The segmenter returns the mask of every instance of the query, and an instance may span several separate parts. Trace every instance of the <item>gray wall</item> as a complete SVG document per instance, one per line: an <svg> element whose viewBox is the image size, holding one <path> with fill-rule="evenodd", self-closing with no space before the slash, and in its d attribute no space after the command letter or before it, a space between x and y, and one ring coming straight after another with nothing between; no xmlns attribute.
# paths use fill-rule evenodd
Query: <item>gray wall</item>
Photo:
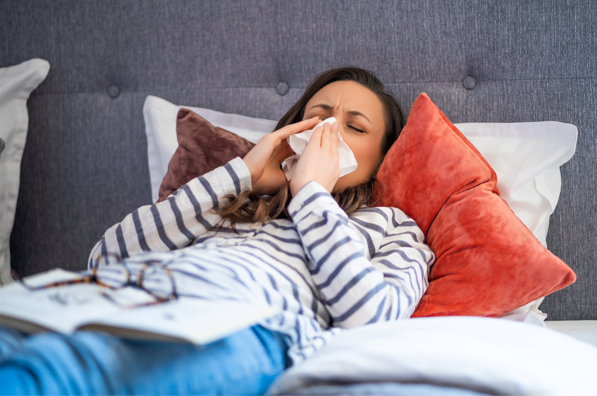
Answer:
<svg viewBox="0 0 597 396"><path fill-rule="evenodd" d="M46 80L32 95L29 102L30 128L22 165L22 181L14 229L11 237L12 267L26 275L56 266L83 270L89 250L107 228L141 205L151 202L142 106L148 93L178 103L257 117L277 118L285 112L317 72L348 63L373 70L395 93L406 111L420 92L427 92L453 122L516 122L552 120L575 124L579 131L578 152L562 170L562 197L550 224L549 248L577 271L577 283L548 297L542 307L552 320L573 319L597 319L596 218L596 126L597 76L596 47L597 3L593 1L492 1L470 0L446 1L210 1L152 0L84 2L71 0L53 1L0 1L0 68L35 57L47 59L52 67ZM473 89L464 89L462 79L472 75L477 82ZM274 87L286 81L291 91L280 96ZM118 86L119 95L113 98L108 93L110 86Z"/></svg>

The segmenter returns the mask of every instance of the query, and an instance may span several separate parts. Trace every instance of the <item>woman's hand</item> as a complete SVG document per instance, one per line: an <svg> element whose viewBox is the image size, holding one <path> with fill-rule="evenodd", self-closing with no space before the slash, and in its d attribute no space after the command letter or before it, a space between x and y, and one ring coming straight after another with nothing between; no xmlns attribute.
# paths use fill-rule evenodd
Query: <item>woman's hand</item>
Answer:
<svg viewBox="0 0 597 396"><path fill-rule="evenodd" d="M290 182L291 195L295 196L303 186L312 181L316 181L331 193L341 174L341 169L339 164L338 145L338 123L331 125L327 123L315 130L308 144L299 159Z"/></svg>
<svg viewBox="0 0 597 396"><path fill-rule="evenodd" d="M252 187L252 191L259 194L275 194L286 182L286 177L280 166L283 161L294 154L287 142L287 139L290 135L308 130L314 127L320 121L318 117L314 117L297 123L288 125L276 131L264 136L246 155L243 159L251 174Z"/></svg>

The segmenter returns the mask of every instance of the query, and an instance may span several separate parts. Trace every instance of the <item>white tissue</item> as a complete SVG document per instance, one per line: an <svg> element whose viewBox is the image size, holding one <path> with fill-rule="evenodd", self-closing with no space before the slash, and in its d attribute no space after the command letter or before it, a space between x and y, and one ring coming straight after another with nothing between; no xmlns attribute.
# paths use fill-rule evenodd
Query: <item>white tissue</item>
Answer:
<svg viewBox="0 0 597 396"><path fill-rule="evenodd" d="M296 154L286 159L282 164L282 168L288 181L292 176L297 163L301 155L305 149L315 129L327 123L332 124L337 121L333 116L319 123L311 130L292 135L287 139L290 146L295 153ZM358 165L353 153L346 143L343 140L340 133L338 132L339 143L338 141L339 164L342 171L340 177L350 173L357 169Z"/></svg>

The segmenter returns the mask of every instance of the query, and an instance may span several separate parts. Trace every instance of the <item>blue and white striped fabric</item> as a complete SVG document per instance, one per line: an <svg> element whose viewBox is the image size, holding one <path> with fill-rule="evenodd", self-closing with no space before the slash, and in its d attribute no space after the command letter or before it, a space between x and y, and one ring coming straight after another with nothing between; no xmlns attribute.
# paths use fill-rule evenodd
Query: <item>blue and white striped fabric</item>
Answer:
<svg viewBox="0 0 597 396"><path fill-rule="evenodd" d="M235 231L228 221L213 229L223 219L213 211L227 194L237 194L251 188L250 172L239 157L225 165L191 181L161 203L141 207L110 228L92 250L89 261L90 268L100 265L102 256L111 253L122 256L133 271L138 270L144 262L166 263L173 272L179 294L208 299L239 299L265 302L280 309L281 313L261 323L265 327L285 334L290 347L289 355L295 363L305 358L324 345L326 341L342 330L375 322L405 319L410 317L428 286L428 271L434 260L434 256L415 222L398 209L385 207L360 209L349 218L327 191L316 182L310 182L293 198L288 207L292 220L278 219L262 224L238 224Z"/></svg>

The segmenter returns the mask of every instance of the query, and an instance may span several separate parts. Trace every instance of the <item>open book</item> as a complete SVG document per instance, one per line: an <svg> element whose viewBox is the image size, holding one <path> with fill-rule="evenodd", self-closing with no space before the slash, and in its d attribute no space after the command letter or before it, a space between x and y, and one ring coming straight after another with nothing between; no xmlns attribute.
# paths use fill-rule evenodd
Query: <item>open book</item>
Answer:
<svg viewBox="0 0 597 396"><path fill-rule="evenodd" d="M116 291L111 291L94 284L78 284L36 291L30 291L17 282L0 288L0 324L8 325L27 333L32 333L49 330L65 333L71 333L77 330L100 330L121 337L130 338L185 342L201 345L209 343L256 324L260 321L276 314L277 310L267 305L258 305L240 301L229 301L225 302L181 297L177 300L157 305L133 308L127 308L110 300L116 300L128 304L138 304L153 299L146 293L131 287ZM26 278L27 284L32 286L48 284L53 281L74 279L82 275L60 269L56 269ZM109 300L101 293L111 293Z"/></svg>

